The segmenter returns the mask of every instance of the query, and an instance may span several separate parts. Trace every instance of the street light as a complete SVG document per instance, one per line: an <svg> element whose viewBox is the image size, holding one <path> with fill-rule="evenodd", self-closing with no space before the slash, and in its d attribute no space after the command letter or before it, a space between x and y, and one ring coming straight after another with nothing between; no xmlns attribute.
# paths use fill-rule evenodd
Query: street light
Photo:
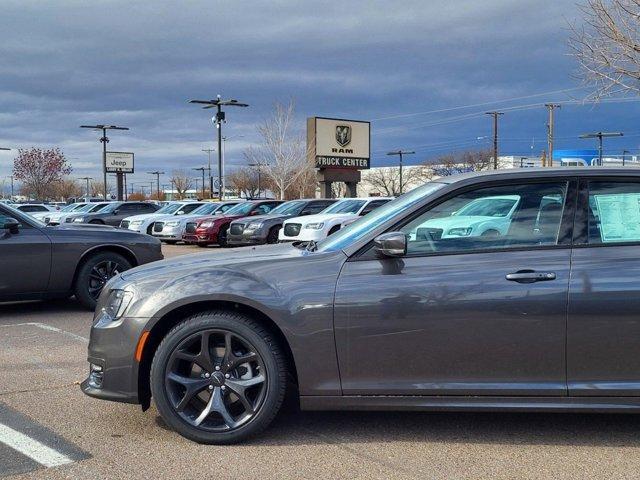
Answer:
<svg viewBox="0 0 640 480"><path fill-rule="evenodd" d="M165 172L155 170L157 171L150 172L146 172L148 173L156 176L157 196L159 201L161 200L160 197L160 183L159 179L160 175L165 174Z"/></svg>
<svg viewBox="0 0 640 480"><path fill-rule="evenodd" d="M86 197L89 198L90 196L89 191L90 185L90 181L94 178L86 176L88 177L82 177L78 178L81 180L85 180L86 182Z"/></svg>
<svg viewBox="0 0 640 480"><path fill-rule="evenodd" d="M397 155L399 158L399 194L402 195L403 191L403 155L415 154L415 151L401 150L391 151L386 154L389 156Z"/></svg>
<svg viewBox="0 0 640 480"><path fill-rule="evenodd" d="M623 132L596 132L594 133L589 133L578 136L583 139L590 138L598 138L598 148L599 156L598 165L602 167L603 159L603 137L618 137L623 136Z"/></svg>
<svg viewBox="0 0 640 480"><path fill-rule="evenodd" d="M256 162L257 163L252 163L248 165L251 167L256 167L258 176L258 198L260 198L261 194L261 167L263 166L267 166L270 164L266 163Z"/></svg>
<svg viewBox="0 0 640 480"><path fill-rule="evenodd" d="M200 171L202 172L202 197L204 200L205 196L205 176L204 172L208 169L205 167L200 167L196 168L193 168L193 170Z"/></svg>
<svg viewBox="0 0 640 480"><path fill-rule="evenodd" d="M107 182L106 159L106 145L109 141L109 140L106 134L107 130L129 130L129 127L122 127L114 125L104 125L100 124L98 125L81 125L80 128L84 128L96 130L101 130L103 135L100 139L100 141L103 145L103 176L104 186L103 197L106 202L107 199ZM117 181L117 197L120 202L122 199L122 174L118 172Z"/></svg>
<svg viewBox="0 0 640 480"><path fill-rule="evenodd" d="M213 100L190 100L189 103L200 104L206 105L202 108L204 109L217 108L217 112L214 118L217 130L218 152L218 168L219 184L218 188L220 201L223 199L224 185L223 179L222 138L222 123L225 122L225 112L222 111L222 106L248 107L250 105L243 103L241 103L234 99L226 100L222 100L220 95L217 95L217 98Z"/></svg>

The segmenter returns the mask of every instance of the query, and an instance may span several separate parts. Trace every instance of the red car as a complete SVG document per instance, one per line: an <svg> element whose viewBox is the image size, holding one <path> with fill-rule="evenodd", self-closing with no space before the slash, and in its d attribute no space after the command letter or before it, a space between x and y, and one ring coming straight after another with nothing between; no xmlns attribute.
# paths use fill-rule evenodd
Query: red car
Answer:
<svg viewBox="0 0 640 480"><path fill-rule="evenodd" d="M196 244L202 247L213 244L217 244L223 247L227 247L227 235L231 222L237 219L249 216L268 214L272 209L283 203L283 201L277 200L258 200L243 202L238 204L226 211L224 215L206 216L193 219L186 224L185 231L182 237L184 242L188 244Z"/></svg>

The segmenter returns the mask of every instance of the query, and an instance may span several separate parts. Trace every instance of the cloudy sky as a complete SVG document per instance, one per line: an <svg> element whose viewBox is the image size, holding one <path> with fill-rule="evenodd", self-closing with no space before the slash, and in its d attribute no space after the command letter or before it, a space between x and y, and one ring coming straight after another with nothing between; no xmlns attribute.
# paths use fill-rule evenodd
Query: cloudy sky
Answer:
<svg viewBox="0 0 640 480"><path fill-rule="evenodd" d="M167 1L3 0L0 4L0 147L60 146L74 166L74 175L100 175L100 146L96 132L78 129L80 124L107 123L131 127L129 132L113 132L109 148L136 152L137 182L151 178L144 171L198 167L207 161L202 149L214 144L210 112L186 103L191 98L233 97L250 104L250 108L229 110L224 132L228 135L227 158L230 165L243 165L242 150L257 140L254 126L268 116L275 101L295 99L301 128L307 115L372 120L372 165L381 165L389 160L384 154L388 149L411 148L417 152L412 161L417 162L454 150L488 147L491 130L490 118L481 113L489 109L504 109L506 113L501 119L501 154L539 153L545 146L546 113L544 107L512 108L549 101L581 100L588 93L572 75L577 68L567 49L568 24L579 17L574 0L543 0L261 1L245 0ZM576 137L590 130L621 130L626 137L606 144L611 154L626 149L638 152L640 129L636 124L640 102L614 102L593 106L570 102L557 113L556 148L592 147L593 143ZM14 153L0 153L0 179L9 173Z"/></svg>

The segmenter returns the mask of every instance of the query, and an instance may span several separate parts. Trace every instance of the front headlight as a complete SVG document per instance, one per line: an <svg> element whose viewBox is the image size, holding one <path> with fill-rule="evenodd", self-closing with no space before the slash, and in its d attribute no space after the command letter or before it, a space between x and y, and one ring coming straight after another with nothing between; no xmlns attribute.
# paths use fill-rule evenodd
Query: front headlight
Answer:
<svg viewBox="0 0 640 480"><path fill-rule="evenodd" d="M245 230L254 231L259 230L262 226L263 225L262 222L256 222L254 223L249 223L245 228Z"/></svg>
<svg viewBox="0 0 640 480"><path fill-rule="evenodd" d="M457 228L452 228L448 230L447 235L452 236L468 236L470 235L472 231L472 227L459 227Z"/></svg>
<svg viewBox="0 0 640 480"><path fill-rule="evenodd" d="M104 307L103 308L103 313L110 317L114 321L120 318L124 314L130 303L133 297L133 293L125 290L116 289L111 291Z"/></svg>
<svg viewBox="0 0 640 480"><path fill-rule="evenodd" d="M323 228L324 226L324 222L320 222L316 223L310 223L305 225L304 228L307 229L312 229L319 230Z"/></svg>
<svg viewBox="0 0 640 480"><path fill-rule="evenodd" d="M73 222L78 223L82 223L84 221L84 217L77 217L73 219Z"/></svg>
<svg viewBox="0 0 640 480"><path fill-rule="evenodd" d="M170 221L165 223L165 226L172 227L176 227L180 225L180 221Z"/></svg>
<svg viewBox="0 0 640 480"><path fill-rule="evenodd" d="M204 221L198 225L200 226L198 227L205 228L209 228L213 226L214 225L214 221Z"/></svg>
<svg viewBox="0 0 640 480"><path fill-rule="evenodd" d="M136 221L131 221L129 225L132 226L137 226L142 225L143 221L141 220L134 220Z"/></svg>

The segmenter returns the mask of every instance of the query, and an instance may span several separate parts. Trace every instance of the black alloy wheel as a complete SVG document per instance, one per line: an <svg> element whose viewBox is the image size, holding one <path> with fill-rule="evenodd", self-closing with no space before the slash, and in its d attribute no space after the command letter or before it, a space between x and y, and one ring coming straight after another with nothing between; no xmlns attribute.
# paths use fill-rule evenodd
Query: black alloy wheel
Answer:
<svg viewBox="0 0 640 480"><path fill-rule="evenodd" d="M171 330L159 346L153 361L151 375L152 394L161 415L167 424L183 436L201 443L221 444L237 442L265 428L277 413L283 400L286 383L286 369L283 355L269 332L256 322L246 316L230 312L209 312L193 316Z"/></svg>
<svg viewBox="0 0 640 480"><path fill-rule="evenodd" d="M228 225L223 227L219 230L217 238L217 242L220 247L227 247L228 245L228 231L229 227Z"/></svg>
<svg viewBox="0 0 640 480"><path fill-rule="evenodd" d="M266 241L267 244L274 244L278 243L279 233L281 226L275 226L270 229L267 236Z"/></svg>
<svg viewBox="0 0 640 480"><path fill-rule="evenodd" d="M78 271L74 288L74 292L78 300L87 308L94 309L98 298L101 292L108 280L122 272L132 268L131 263L121 255L113 252L103 252L91 256L83 262Z"/></svg>

